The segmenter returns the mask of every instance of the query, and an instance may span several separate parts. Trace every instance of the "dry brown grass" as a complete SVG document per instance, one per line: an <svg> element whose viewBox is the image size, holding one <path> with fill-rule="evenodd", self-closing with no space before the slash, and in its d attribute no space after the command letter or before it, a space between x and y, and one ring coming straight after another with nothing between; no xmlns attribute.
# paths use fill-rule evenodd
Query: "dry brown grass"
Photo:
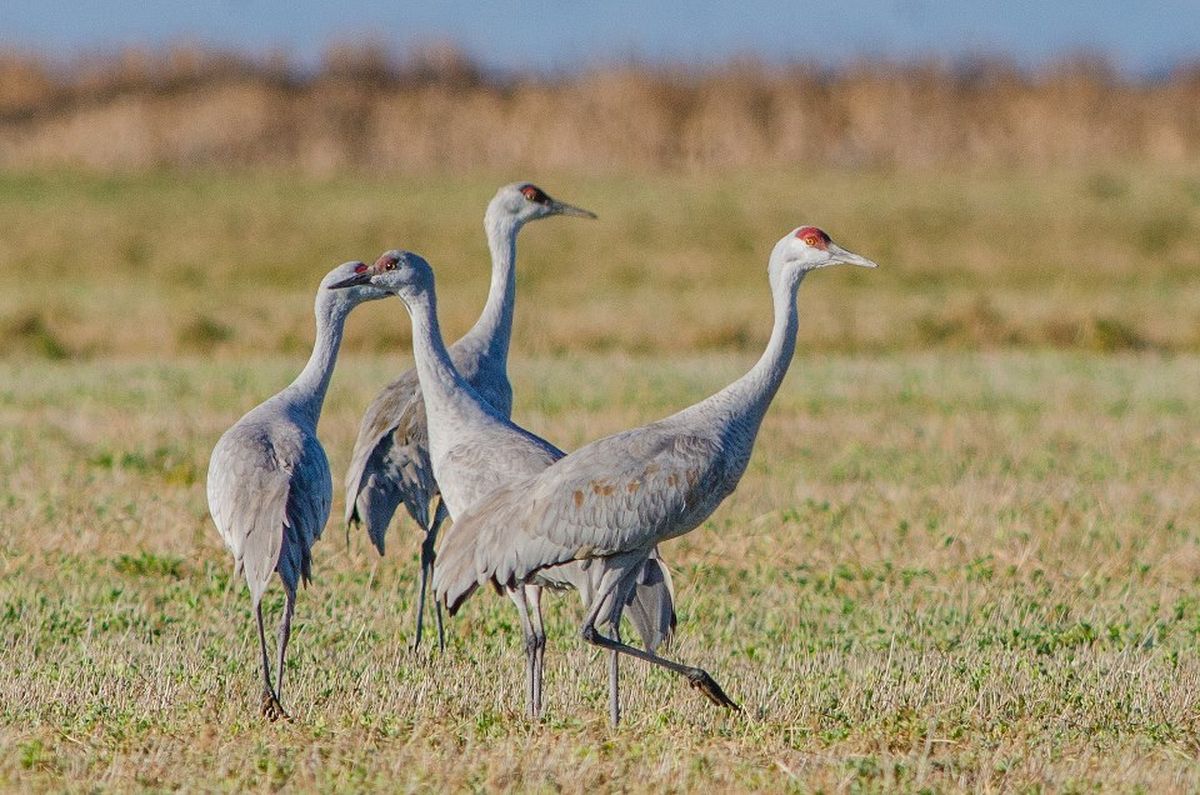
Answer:
<svg viewBox="0 0 1200 795"><path fill-rule="evenodd" d="M1102 62L1082 58L1031 74L999 61L981 61L965 65L866 63L835 71L806 66L771 68L744 61L700 71L642 66L609 66L567 76L491 75L452 51L430 51L404 58L370 46L334 48L317 71L299 71L278 58L262 60L183 47L161 52L131 51L68 65L55 65L14 55L0 56L0 167L81 166L102 170L202 166L286 166L321 175L345 171L463 172L515 167L604 173L630 169L722 169L804 164L813 167L1074 166L1136 162L1168 167L1200 160L1200 70L1183 66L1165 80L1141 81L1119 77Z"/></svg>

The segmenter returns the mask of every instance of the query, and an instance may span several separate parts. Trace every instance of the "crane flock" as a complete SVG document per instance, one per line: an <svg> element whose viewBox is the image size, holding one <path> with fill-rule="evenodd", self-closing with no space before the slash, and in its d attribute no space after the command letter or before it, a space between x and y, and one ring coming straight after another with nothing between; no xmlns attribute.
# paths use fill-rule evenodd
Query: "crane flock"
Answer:
<svg viewBox="0 0 1200 795"><path fill-rule="evenodd" d="M593 213L556 200L531 183L502 186L488 206L484 224L492 257L491 285L483 312L468 333L448 347L439 329L433 268L412 251L388 250L370 265L355 260L336 267L321 280L316 299L316 339L309 362L291 385L253 409L221 436L211 455L207 488L210 513L249 588L257 622L263 679L262 714L271 720L287 716L281 701L284 668L298 583L311 577L312 547L329 519L333 486L326 456L317 436L317 425L348 315L360 303L396 295L411 318L414 366L383 388L364 414L346 476L345 530L361 524L380 553L395 511L402 503L422 535L414 648L421 642L427 589L433 584L439 648L444 648L443 605L454 616L479 585L490 583L518 609L526 659L526 714L541 717L545 638L541 609L542 590L577 590L583 604L582 640L609 653L609 719L614 726L621 720L618 656L627 655L679 674L717 706L739 709L709 672L659 655L676 630L675 597L671 576L657 546L699 527L735 488L749 461L759 426L793 358L798 324L796 292L808 272L836 263L875 268L875 263L840 247L816 226L797 226L774 245L767 268L775 312L771 335L762 357L746 374L715 394L664 419L592 442L569 454L513 422L507 363L516 294L516 238L526 222L556 215L596 218ZM261 602L273 571L278 573L286 594L276 647L276 677L273 682ZM643 649L623 642L619 627L626 615L637 630ZM452 522L438 544L439 529L448 517Z"/></svg>

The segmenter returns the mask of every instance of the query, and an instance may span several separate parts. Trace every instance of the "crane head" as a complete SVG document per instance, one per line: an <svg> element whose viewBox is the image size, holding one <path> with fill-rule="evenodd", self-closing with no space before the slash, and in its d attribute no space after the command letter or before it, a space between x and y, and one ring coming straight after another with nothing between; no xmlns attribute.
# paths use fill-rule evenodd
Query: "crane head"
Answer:
<svg viewBox="0 0 1200 795"><path fill-rule="evenodd" d="M349 288L373 290L380 293L380 297L387 295L396 295L404 299L421 292L433 289L433 271L427 261L419 255L409 251L391 250L384 253L370 266L359 263L360 267L343 280L331 285L331 289L345 289Z"/></svg>
<svg viewBox="0 0 1200 795"><path fill-rule="evenodd" d="M800 273L835 264L846 264L871 268L878 267L875 262L845 249L833 242L827 233L815 226L799 226L778 242L772 255L772 265L795 270Z"/></svg>
<svg viewBox="0 0 1200 795"><path fill-rule="evenodd" d="M522 224L532 220L558 215L565 215L593 219L597 216L589 211L552 198L536 185L526 182L516 182L501 187L489 205L486 218L507 218Z"/></svg>
<svg viewBox="0 0 1200 795"><path fill-rule="evenodd" d="M369 267L361 261L349 261L338 266L329 272L323 279L321 285L322 289L338 290L353 286L357 288L341 294L341 298L355 304L366 301L382 299L390 294L366 282L359 284L351 284L357 275L366 271Z"/></svg>

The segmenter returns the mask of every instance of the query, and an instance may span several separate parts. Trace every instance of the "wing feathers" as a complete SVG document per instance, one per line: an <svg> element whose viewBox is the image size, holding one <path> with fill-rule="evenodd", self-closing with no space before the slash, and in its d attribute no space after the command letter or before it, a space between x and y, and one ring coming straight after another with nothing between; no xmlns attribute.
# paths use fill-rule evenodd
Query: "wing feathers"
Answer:
<svg viewBox="0 0 1200 795"><path fill-rule="evenodd" d="M661 539L689 529L680 527L694 514L702 514L716 485L718 450L711 440L687 435L646 433L646 428L604 439L567 456L538 475L496 491L463 514L443 537L435 580L436 592L450 604L462 602L476 585L491 580L501 586L522 581L539 569L577 559L650 548Z"/></svg>

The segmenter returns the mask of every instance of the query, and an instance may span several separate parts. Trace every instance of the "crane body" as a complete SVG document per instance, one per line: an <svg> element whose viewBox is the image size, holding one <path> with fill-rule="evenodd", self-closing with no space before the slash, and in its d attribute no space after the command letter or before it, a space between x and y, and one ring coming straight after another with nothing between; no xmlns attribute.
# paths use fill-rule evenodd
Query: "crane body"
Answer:
<svg viewBox="0 0 1200 795"><path fill-rule="evenodd" d="M328 461L315 432L335 364L347 314L359 302L383 297L387 294L365 285L353 291L331 290L330 286L367 267L363 262L348 262L336 268L324 277L315 301L317 332L312 354L305 368L289 386L247 413L221 436L211 454L206 489L210 513L224 542L233 555L236 573L246 578L257 620L263 678L262 713L272 720L287 716L280 702L286 654L298 583L311 580L311 547L320 538L331 509L332 483ZM278 631L277 680L272 683L261 601L273 573L278 573L285 590L285 605Z"/></svg>
<svg viewBox="0 0 1200 795"><path fill-rule="evenodd" d="M625 644L615 637L606 637L596 629L614 615L635 586L638 569L659 543L684 534L701 524L735 488L747 466L761 421L793 358L798 322L796 295L801 281L811 270L839 263L875 267L874 262L840 248L816 227L798 227L774 246L768 269L774 305L774 323L767 349L748 373L714 395L663 420L590 443L529 478L499 489L461 515L443 540L434 585L437 597L454 613L481 583L511 589L536 578L541 570L571 561L604 562L604 571L580 631L585 641L611 651L629 655L681 674L715 704L736 709L736 705L707 672Z"/></svg>
<svg viewBox="0 0 1200 795"><path fill-rule="evenodd" d="M347 533L351 525L362 523L380 555L384 552L386 531L397 508L402 504L423 533L420 560L421 568L414 647L421 645L428 580L434 563L437 533L448 514L440 498L431 517L430 506L440 489L430 459L426 410L416 369L412 367L386 386L369 405L363 417L345 480ZM520 231L527 222L557 215L596 218L591 212L553 199L533 184L518 182L501 187L489 204L483 220L492 261L492 276L487 300L479 319L463 337L449 347L449 355L459 373L482 399L504 417L511 416L512 392L506 369L515 300L516 241ZM439 647L445 644L440 606L435 610Z"/></svg>
<svg viewBox="0 0 1200 795"><path fill-rule="evenodd" d="M412 320L414 355L424 395L432 469L441 489L442 501L454 518L505 485L537 474L565 455L555 446L511 422L505 413L485 401L457 370L445 346L438 323L432 270L426 261L411 252L393 251L386 253L369 269L346 284L366 283L396 293L406 305ZM541 687L545 636L539 607L542 588L578 590L587 610L604 576L604 563L566 561L503 589L519 611L526 648L526 692L529 715L536 718L542 711ZM634 581L623 602L609 613L610 630L616 634L625 607L648 649L654 649L669 638L675 621L669 572L652 549L637 570ZM610 660L610 700L615 711L620 701L614 655Z"/></svg>

